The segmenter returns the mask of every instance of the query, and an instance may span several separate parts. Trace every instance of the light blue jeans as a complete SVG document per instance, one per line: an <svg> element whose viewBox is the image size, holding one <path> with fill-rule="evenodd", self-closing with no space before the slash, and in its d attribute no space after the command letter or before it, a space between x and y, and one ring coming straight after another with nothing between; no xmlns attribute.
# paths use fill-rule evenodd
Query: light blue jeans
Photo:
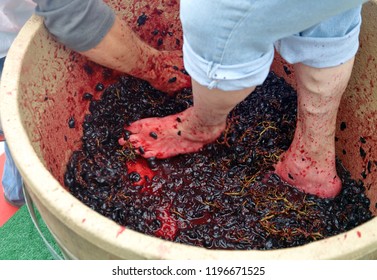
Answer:
<svg viewBox="0 0 377 280"><path fill-rule="evenodd" d="M4 193L8 200L15 203L19 204L24 202L24 197L22 187L22 179L20 174L14 162L9 150L7 143L5 141L5 150L6 156L3 173L2 180L2 184L4 189Z"/></svg>
<svg viewBox="0 0 377 280"><path fill-rule="evenodd" d="M2 183L4 191L4 194L8 200L17 204L20 204L24 202L24 197L22 187L22 179L20 174L14 162L8 146L6 142L4 142L5 156L5 160L3 172L2 177ZM0 58L0 79L1 77L2 71L5 58ZM0 129L0 134L3 135L3 133Z"/></svg>
<svg viewBox="0 0 377 280"><path fill-rule="evenodd" d="M300 63L317 68L331 67L340 65L353 57L357 52L359 45L358 40L361 22L361 5L366 0L334 0L330 1L316 0L221 0L181 0L180 16L184 33L184 43L183 47L185 68L194 80L209 88L218 88L225 91L238 90L262 84L268 74L274 55L275 49L289 63Z"/></svg>

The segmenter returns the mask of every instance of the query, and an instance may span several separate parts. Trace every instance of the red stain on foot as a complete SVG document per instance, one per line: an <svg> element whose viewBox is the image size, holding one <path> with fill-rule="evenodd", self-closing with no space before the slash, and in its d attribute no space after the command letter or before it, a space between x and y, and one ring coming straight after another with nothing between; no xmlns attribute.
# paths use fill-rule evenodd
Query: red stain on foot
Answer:
<svg viewBox="0 0 377 280"><path fill-rule="evenodd" d="M359 231L357 231L357 234L360 239L361 237L361 232Z"/></svg>

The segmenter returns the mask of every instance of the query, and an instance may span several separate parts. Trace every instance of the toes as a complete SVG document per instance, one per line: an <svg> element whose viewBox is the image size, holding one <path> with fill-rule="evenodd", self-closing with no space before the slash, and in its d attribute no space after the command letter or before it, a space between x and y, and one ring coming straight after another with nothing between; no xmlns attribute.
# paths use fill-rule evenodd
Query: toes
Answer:
<svg viewBox="0 0 377 280"><path fill-rule="evenodd" d="M141 140L138 134L132 134L134 135L130 135L129 140L129 141L132 145L133 147L138 148L141 146L142 146Z"/></svg>

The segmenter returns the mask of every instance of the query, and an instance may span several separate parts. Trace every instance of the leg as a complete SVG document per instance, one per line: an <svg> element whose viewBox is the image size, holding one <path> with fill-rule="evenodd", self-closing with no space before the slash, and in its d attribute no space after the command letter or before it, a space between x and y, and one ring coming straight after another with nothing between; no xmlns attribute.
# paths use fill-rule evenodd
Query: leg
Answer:
<svg viewBox="0 0 377 280"><path fill-rule="evenodd" d="M145 151L144 157L155 156L161 158L169 157L177 154L197 151L204 145L216 139L224 128L226 116L231 109L251 92L255 86L261 84L267 76L273 57L273 42L287 35L287 29L292 33L298 32L313 25L321 20L338 12L339 1L335 1L328 5L324 14L323 3L306 0L294 4L294 8L281 1L272 1L270 5L263 1L244 1L240 0L214 1L186 0L180 2L181 11L180 13L184 35L184 61L186 69L197 83L193 81L194 107L180 114L160 119L147 119L136 122L128 128L132 133L130 140L136 147L142 146ZM148 135L151 131L159 134L157 139ZM276 11L285 16L281 17L276 17ZM124 145L125 139L120 139L119 143ZM298 18L303 22L297 25ZM345 9L349 3L339 9Z"/></svg>
<svg viewBox="0 0 377 280"><path fill-rule="evenodd" d="M295 65L298 84L298 112L297 125L293 141L289 149L281 158L276 167L276 173L281 176L284 180L305 192L323 197L334 197L341 191L341 181L337 175L335 164L335 130L337 114L342 95L348 83L352 70L354 58L339 66L321 69L311 67L301 64Z"/></svg>
<svg viewBox="0 0 377 280"><path fill-rule="evenodd" d="M6 158L5 158L3 174L2 175L2 183L4 192L4 196L7 202L16 207L21 207L24 203L24 198L22 190L22 181L21 176L15 164L11 155L7 144L4 140L5 139L2 128L1 119L0 120L0 142L4 141L4 147ZM2 73L4 61L5 61L5 57L0 59L0 79Z"/></svg>
<svg viewBox="0 0 377 280"><path fill-rule="evenodd" d="M4 146L6 157L6 161L5 159L3 174L2 179L2 183L4 190L4 196L7 201L14 206L18 207L22 206L25 202L22 187L22 179L20 174L14 162L6 142L4 142Z"/></svg>
<svg viewBox="0 0 377 280"><path fill-rule="evenodd" d="M302 191L322 197L330 198L335 196L341 191L341 181L337 175L335 164L335 141L334 143L336 116L342 95L347 85L352 69L355 55L359 46L358 38L361 24L361 6L343 12L325 20L299 33L283 39L277 45L277 49L286 60L296 66L298 86L298 119L294 138L289 149L281 158L276 167L276 171L282 178Z"/></svg>
<svg viewBox="0 0 377 280"><path fill-rule="evenodd" d="M132 134L129 140L136 148L142 147L145 152L142 156L147 158L151 157L164 158L171 157L179 154L195 152L199 150L205 145L217 139L225 128L227 115L234 107L252 92L255 88L249 88L237 91L226 92L216 89L211 90L193 81L194 106L178 114L161 118L151 118L138 121L132 124L127 128ZM121 138L119 142L122 146L127 142ZM154 132L154 138L150 135Z"/></svg>
<svg viewBox="0 0 377 280"><path fill-rule="evenodd" d="M239 43L239 38L250 30L248 17L253 17L248 12L254 10L250 2L241 0L231 1L195 1L181 1L181 16L183 31L185 35L183 47L185 66L192 78L194 106L179 114L162 118L153 118L137 121L127 128L132 134L129 139L134 146L138 147L142 146L145 152L142 156L149 157L165 158L184 153L196 152L201 149L204 145L213 141L219 136L225 127L228 113L253 90L254 86L261 83L267 75L273 55L273 48L272 43L266 45L266 53L259 51L249 51L251 37L243 36L245 40L244 45ZM119 143L124 144L125 140L120 138ZM208 14L212 15L208 19Z"/></svg>

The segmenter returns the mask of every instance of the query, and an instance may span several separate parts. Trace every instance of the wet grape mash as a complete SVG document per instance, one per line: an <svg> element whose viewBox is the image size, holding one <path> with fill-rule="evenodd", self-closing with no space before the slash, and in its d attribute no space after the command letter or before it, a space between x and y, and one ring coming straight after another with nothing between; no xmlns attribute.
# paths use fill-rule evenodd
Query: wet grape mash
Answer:
<svg viewBox="0 0 377 280"><path fill-rule="evenodd" d="M120 137L128 138L129 133L125 127L136 120L151 117L162 117L180 112L192 105L191 89L185 89L173 96L157 91L144 81L128 76L123 76L115 83L107 87L99 86L92 91L102 91L101 98L95 99L91 93L85 93L81 102L89 102L89 113L84 117L82 147L74 152L68 162L64 180L71 193L87 206L127 228L149 235L175 242L213 249L264 250L299 246L349 230L371 219L370 202L364 193L365 189L361 181L354 181L338 159L337 164L338 173L343 183L342 193L333 199L322 199L302 193L282 181L272 172L280 154L288 148L293 137L296 121L296 94L293 88L282 79L271 72L264 84L260 86L230 113L225 131L214 143L207 145L199 152L162 160L152 158L146 160L137 154L131 144L122 146L117 142ZM68 126L74 126L74 120L69 120ZM157 138L159 134L151 133L150 137Z"/></svg>

